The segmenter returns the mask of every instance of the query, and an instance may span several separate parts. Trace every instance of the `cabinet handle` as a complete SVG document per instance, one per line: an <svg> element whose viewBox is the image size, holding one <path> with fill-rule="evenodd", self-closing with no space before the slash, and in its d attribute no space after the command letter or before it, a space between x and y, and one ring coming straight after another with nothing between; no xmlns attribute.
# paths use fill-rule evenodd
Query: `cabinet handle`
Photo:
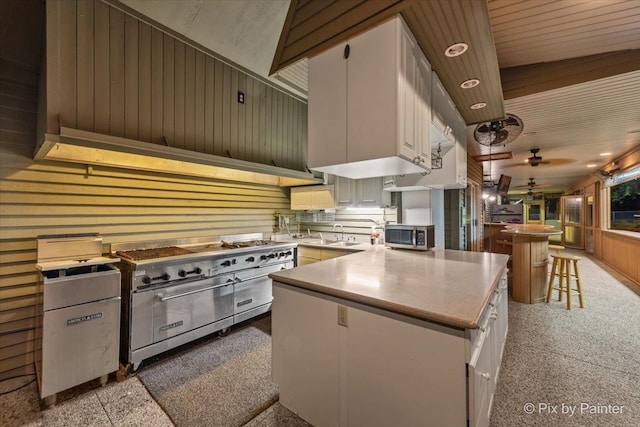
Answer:
<svg viewBox="0 0 640 427"><path fill-rule="evenodd" d="M490 380L490 376L489 373L483 373L482 372L481 377L484 379L488 381Z"/></svg>
<svg viewBox="0 0 640 427"><path fill-rule="evenodd" d="M350 53L350 46L351 45L347 44L344 49L344 54L343 52L344 59L347 59L349 57Z"/></svg>
<svg viewBox="0 0 640 427"><path fill-rule="evenodd" d="M413 159L413 163L417 165L420 164L421 160L419 156L417 156Z"/></svg>
<svg viewBox="0 0 640 427"><path fill-rule="evenodd" d="M497 312L493 312L490 314L490 318L495 320L496 318L497 320L498 314Z"/></svg>

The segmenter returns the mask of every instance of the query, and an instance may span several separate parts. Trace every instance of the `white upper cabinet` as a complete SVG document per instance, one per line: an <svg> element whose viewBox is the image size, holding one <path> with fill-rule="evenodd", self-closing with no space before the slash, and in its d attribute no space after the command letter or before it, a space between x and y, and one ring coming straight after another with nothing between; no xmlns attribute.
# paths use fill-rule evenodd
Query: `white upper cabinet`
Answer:
<svg viewBox="0 0 640 427"><path fill-rule="evenodd" d="M333 209L335 205L334 198L334 190L333 185L316 185L318 186L295 187L291 189L291 210L314 210Z"/></svg>
<svg viewBox="0 0 640 427"><path fill-rule="evenodd" d="M336 176L334 178L335 200L336 207L383 207L390 204L390 194L383 191L383 177L378 177L359 179L352 179Z"/></svg>
<svg viewBox="0 0 640 427"><path fill-rule="evenodd" d="M442 158L442 167L437 169L435 163L430 173L410 174L403 176L395 176L391 183L385 183L385 191L406 191L430 189L444 189L467 188L467 157L466 124L457 109L435 72L433 72L431 82L431 153Z"/></svg>
<svg viewBox="0 0 640 427"><path fill-rule="evenodd" d="M389 175L415 173L430 169L430 157L424 154L430 152L430 107L429 94L431 75L430 65L400 16L314 57L309 59L309 123L308 164L310 168L349 178L365 178Z"/></svg>

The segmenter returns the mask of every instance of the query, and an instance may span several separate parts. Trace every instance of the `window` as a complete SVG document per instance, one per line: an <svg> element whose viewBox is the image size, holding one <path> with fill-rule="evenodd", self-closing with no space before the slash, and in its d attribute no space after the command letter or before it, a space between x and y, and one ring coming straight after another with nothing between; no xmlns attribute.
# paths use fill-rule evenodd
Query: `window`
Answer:
<svg viewBox="0 0 640 427"><path fill-rule="evenodd" d="M613 185L609 188L610 210L610 228L614 230L622 230L640 232L640 177L632 180Z"/></svg>

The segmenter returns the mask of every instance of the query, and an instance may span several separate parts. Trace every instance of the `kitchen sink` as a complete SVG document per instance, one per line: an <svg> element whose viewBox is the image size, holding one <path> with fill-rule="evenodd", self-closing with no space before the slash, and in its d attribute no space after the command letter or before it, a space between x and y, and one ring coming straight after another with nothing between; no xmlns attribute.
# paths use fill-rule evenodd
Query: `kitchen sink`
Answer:
<svg viewBox="0 0 640 427"><path fill-rule="evenodd" d="M360 244L356 242L339 241L331 240L321 240L317 239L315 240L308 240L302 241L302 243L307 244L338 247L348 247Z"/></svg>
<svg viewBox="0 0 640 427"><path fill-rule="evenodd" d="M335 242L327 243L328 246L333 246L348 247L360 244L356 242L336 241L338 242Z"/></svg>

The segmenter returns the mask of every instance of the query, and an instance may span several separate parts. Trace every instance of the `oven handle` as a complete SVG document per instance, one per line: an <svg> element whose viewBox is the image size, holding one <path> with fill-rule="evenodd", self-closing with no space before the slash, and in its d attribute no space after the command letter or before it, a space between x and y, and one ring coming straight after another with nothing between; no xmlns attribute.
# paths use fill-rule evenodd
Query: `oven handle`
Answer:
<svg viewBox="0 0 640 427"><path fill-rule="evenodd" d="M235 279L235 283L238 283L252 280L257 279L262 277L266 277L269 275L267 274L262 274L258 275L245 278L241 278L237 277Z"/></svg>
<svg viewBox="0 0 640 427"><path fill-rule="evenodd" d="M254 276L253 276L246 278L241 278L237 277L234 279L236 284L237 283L238 283L247 281L260 278L262 277L266 277L268 276L268 272L267 274L261 274ZM286 270L287 268L283 266L280 270Z"/></svg>
<svg viewBox="0 0 640 427"><path fill-rule="evenodd" d="M156 295L157 299L161 302L164 302L173 299L182 297L209 290L217 288L222 286L226 286L229 282L233 282L233 280L229 279L226 284L219 284L187 292L180 294L175 295L167 296L166 297L161 294Z"/></svg>

